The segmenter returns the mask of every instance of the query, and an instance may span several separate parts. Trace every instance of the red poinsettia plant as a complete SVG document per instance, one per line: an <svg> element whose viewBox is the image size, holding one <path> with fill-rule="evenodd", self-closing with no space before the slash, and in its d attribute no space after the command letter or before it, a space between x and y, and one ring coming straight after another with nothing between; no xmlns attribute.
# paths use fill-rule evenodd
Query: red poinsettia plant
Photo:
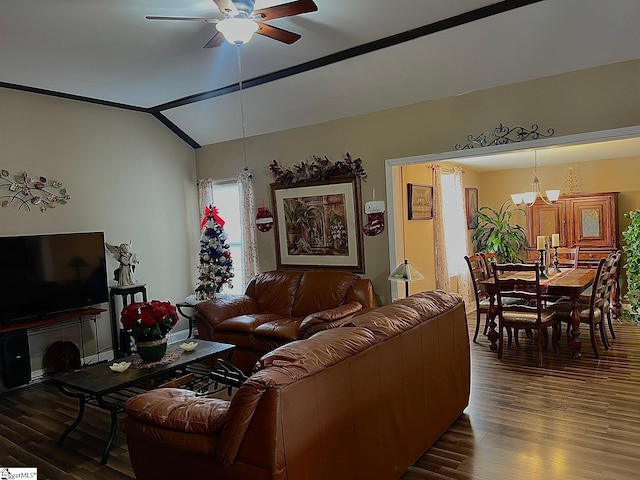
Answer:
<svg viewBox="0 0 640 480"><path fill-rule="evenodd" d="M174 327L178 320L176 308L168 301L153 300L150 302L141 302L129 304L122 310L121 317L121 321L124 326L129 329L136 340L149 341L162 339Z"/></svg>

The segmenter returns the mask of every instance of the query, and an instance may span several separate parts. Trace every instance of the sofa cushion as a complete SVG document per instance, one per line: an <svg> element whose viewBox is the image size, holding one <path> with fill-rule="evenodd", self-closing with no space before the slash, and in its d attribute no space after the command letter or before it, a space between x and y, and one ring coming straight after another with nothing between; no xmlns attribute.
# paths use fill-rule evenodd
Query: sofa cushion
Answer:
<svg viewBox="0 0 640 480"><path fill-rule="evenodd" d="M362 310L364 306L357 302L350 302L343 305L330 309L310 314L303 320L298 329L297 338L300 339L307 338L320 331L340 326L354 316L354 314Z"/></svg>
<svg viewBox="0 0 640 480"><path fill-rule="evenodd" d="M297 316L304 317L312 313L336 307L343 303L348 292L356 283L360 277L352 273L337 271L324 271L315 271L305 272L300 281L293 305L292 312L292 316Z"/></svg>
<svg viewBox="0 0 640 480"><path fill-rule="evenodd" d="M286 317L292 316L292 308L301 278L304 273L295 271L291 272L283 271L272 271L262 273L257 276L247 290L247 295L253 295L258 305L258 311L262 313L271 313Z"/></svg>
<svg viewBox="0 0 640 480"><path fill-rule="evenodd" d="M169 388L161 388L130 398L126 403L124 408L128 415L142 421L175 431L190 433L217 434L221 432L224 425L230 401L226 400L197 396L195 392L183 389Z"/></svg>
<svg viewBox="0 0 640 480"><path fill-rule="evenodd" d="M285 342L293 341L297 339L297 335L298 329L302 321L302 317L292 317L288 318L280 318L267 322L261 324L254 329L253 332L254 337L261 337L281 339Z"/></svg>
<svg viewBox="0 0 640 480"><path fill-rule="evenodd" d="M346 327L353 326L364 327L372 331L378 342L399 334L421 323L420 315L416 311L404 306L393 303L368 312L368 314L356 317L342 326Z"/></svg>
<svg viewBox="0 0 640 480"><path fill-rule="evenodd" d="M256 365L255 372L270 367L283 367L288 373L288 383L293 380L302 378L332 365L366 349L376 343L373 333L368 329L360 327L350 327L322 331L308 339L294 341L264 355Z"/></svg>

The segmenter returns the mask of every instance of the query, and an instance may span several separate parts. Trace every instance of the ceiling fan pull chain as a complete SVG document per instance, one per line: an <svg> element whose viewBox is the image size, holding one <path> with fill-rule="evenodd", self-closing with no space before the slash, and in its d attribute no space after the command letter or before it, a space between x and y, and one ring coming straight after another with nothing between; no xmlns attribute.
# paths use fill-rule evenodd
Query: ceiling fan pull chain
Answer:
<svg viewBox="0 0 640 480"><path fill-rule="evenodd" d="M244 162L245 170L249 170L247 157L246 136L245 119L244 110L243 87L242 73L241 58L240 49L242 45L238 43L237 48L238 69L239 83L238 81L239 88L240 100L241 120L242 136L243 158Z"/></svg>

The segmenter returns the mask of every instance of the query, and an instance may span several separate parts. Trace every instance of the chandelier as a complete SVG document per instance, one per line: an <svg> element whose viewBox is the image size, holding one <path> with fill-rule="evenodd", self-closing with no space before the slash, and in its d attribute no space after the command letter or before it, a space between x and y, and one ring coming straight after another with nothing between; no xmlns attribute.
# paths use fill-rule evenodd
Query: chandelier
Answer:
<svg viewBox="0 0 640 480"><path fill-rule="evenodd" d="M532 184L532 190L523 193L511 194L511 198L514 204L519 205L524 203L528 206L532 206L538 197L545 203L550 205L555 203L558 201L560 194L560 190L545 190L546 198L542 193L540 187L540 182L537 176L537 151L534 151L534 178Z"/></svg>

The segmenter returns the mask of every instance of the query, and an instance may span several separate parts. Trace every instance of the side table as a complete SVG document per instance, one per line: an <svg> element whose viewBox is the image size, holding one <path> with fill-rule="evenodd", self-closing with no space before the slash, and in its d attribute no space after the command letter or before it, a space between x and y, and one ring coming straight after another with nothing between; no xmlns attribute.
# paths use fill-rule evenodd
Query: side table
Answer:
<svg viewBox="0 0 640 480"><path fill-rule="evenodd" d="M114 359L123 357L132 353L131 348L129 332L125 329L119 328L119 315L122 309L130 303L134 303L136 294L142 294L142 301L147 302L146 284L136 284L138 285L120 286L114 286L110 287L110 303L111 325L112 342L114 354ZM121 297L122 308L116 312L116 296Z"/></svg>
<svg viewBox="0 0 640 480"><path fill-rule="evenodd" d="M176 303L176 308L179 314L184 318L188 320L189 329L187 338L191 338L193 334L195 321L193 314L194 309L196 304L184 301L186 302L180 302ZM186 312L185 309L190 309L189 313ZM197 338L197 332L193 337Z"/></svg>

